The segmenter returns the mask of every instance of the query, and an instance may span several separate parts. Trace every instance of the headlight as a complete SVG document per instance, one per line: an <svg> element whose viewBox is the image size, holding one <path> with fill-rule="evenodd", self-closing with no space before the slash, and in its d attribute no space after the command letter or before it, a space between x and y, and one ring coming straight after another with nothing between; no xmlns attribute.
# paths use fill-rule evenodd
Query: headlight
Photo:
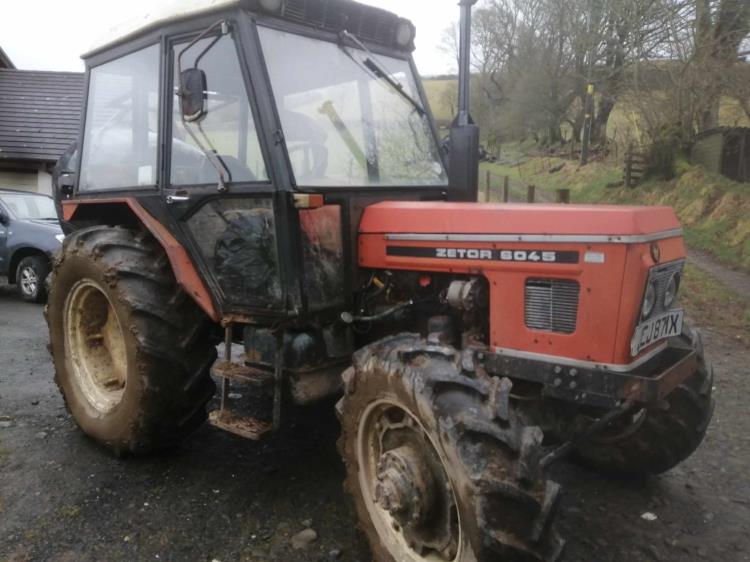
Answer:
<svg viewBox="0 0 750 562"><path fill-rule="evenodd" d="M407 20L401 20L396 31L396 41L399 46L403 48L409 47L412 43L416 34L416 30L413 24Z"/></svg>
<svg viewBox="0 0 750 562"><path fill-rule="evenodd" d="M664 296L664 300L663 304L665 309L669 309L675 301L679 287L680 277L679 279L679 274L675 273L670 278L667 283L665 290Z"/></svg>
<svg viewBox="0 0 750 562"><path fill-rule="evenodd" d="M260 5L265 11L270 12L276 13L280 11L283 5L283 0L260 0Z"/></svg>
<svg viewBox="0 0 750 562"><path fill-rule="evenodd" d="M60 243L62 244L65 237L65 235L63 234L57 234L56 236L55 234L55 239Z"/></svg>
<svg viewBox="0 0 750 562"><path fill-rule="evenodd" d="M647 318L653 311L656 303L657 293L655 285L653 282L650 282L647 287L643 302L642 309L642 314L643 318Z"/></svg>

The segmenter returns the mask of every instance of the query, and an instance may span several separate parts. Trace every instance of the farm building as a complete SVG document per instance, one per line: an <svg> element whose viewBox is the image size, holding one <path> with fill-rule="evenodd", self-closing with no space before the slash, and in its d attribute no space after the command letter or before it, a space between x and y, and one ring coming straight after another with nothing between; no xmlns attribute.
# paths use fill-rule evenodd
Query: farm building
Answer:
<svg viewBox="0 0 750 562"><path fill-rule="evenodd" d="M734 128L724 127L706 131L697 136L692 149L691 160L694 164L698 164L710 171L721 174L736 181L745 182L750 182L750 128Z"/></svg>
<svg viewBox="0 0 750 562"><path fill-rule="evenodd" d="M11 69L16 68L1 46L0 48L0 69Z"/></svg>
<svg viewBox="0 0 750 562"><path fill-rule="evenodd" d="M51 169L67 147L76 139L83 100L84 78L83 73L29 71L16 69L5 53L0 48L0 188L11 188L51 194Z"/></svg>

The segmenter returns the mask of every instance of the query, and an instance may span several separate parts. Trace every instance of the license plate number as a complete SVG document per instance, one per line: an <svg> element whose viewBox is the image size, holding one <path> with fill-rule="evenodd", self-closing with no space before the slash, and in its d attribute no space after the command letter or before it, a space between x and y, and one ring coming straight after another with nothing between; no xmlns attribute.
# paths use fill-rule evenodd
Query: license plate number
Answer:
<svg viewBox="0 0 750 562"><path fill-rule="evenodd" d="M648 320L642 323L637 326L631 342L631 353L634 357L643 349L654 343L667 338L679 335L682 331L684 310L674 310L657 317Z"/></svg>

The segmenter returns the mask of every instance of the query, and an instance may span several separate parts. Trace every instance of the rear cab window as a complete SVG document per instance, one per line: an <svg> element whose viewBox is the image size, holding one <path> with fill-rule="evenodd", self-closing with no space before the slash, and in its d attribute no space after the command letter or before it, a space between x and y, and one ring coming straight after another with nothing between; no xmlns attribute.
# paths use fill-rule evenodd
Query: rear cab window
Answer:
<svg viewBox="0 0 750 562"><path fill-rule="evenodd" d="M112 190L156 186L158 176L157 159L159 112L159 89L160 45L152 45L91 69L85 121L79 191Z"/></svg>

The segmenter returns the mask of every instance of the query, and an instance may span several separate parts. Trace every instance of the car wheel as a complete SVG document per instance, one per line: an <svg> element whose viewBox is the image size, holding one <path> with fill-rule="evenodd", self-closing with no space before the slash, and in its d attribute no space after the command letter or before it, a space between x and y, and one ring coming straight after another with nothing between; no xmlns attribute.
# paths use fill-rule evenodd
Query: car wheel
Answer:
<svg viewBox="0 0 750 562"><path fill-rule="evenodd" d="M47 296L45 282L50 269L48 260L44 257L40 256L29 256L22 259L19 264L16 271L16 285L19 296L26 302L40 303L45 301Z"/></svg>

